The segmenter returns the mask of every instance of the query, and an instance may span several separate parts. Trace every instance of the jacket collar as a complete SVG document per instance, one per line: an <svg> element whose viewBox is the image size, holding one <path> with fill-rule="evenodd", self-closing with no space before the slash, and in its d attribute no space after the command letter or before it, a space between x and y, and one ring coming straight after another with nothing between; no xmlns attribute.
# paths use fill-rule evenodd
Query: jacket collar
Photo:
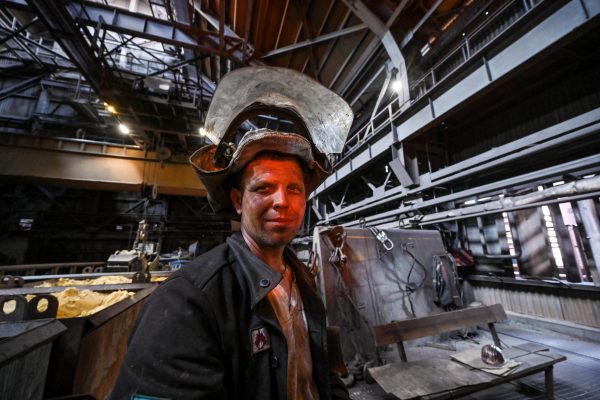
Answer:
<svg viewBox="0 0 600 400"><path fill-rule="evenodd" d="M276 287L283 278L282 274L276 271L259 258L253 254L247 245L240 232L236 232L226 239L234 257L241 267L247 282L251 297L251 306L253 310L259 301L263 299L268 293Z"/></svg>

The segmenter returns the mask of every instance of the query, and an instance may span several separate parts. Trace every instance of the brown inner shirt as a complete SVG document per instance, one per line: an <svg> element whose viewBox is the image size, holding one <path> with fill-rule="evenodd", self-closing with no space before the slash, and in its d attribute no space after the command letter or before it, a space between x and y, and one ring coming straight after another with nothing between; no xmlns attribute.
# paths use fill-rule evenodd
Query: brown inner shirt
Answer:
<svg viewBox="0 0 600 400"><path fill-rule="evenodd" d="M268 298L274 310L287 342L288 357L287 374L287 400L318 400L319 396L312 375L312 362L307 324L300 294L293 273L290 268L285 268L282 281L273 290L268 293Z"/></svg>

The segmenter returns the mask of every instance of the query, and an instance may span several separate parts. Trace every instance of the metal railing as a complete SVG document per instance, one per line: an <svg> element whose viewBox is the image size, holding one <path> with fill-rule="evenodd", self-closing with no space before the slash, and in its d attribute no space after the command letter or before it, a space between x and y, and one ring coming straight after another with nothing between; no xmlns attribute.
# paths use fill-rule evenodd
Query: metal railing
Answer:
<svg viewBox="0 0 600 400"><path fill-rule="evenodd" d="M470 32L465 32L463 40L431 68L410 85L411 105L423 98L441 83L448 79L470 60L479 55L500 36L540 4L544 0L512 0L493 12L478 26ZM344 150L341 155L334 159L334 164L339 164L345 161L359 148L371 138L391 126L405 110L404 104L400 104L398 95L394 95L391 99L374 117L359 128L347 139Z"/></svg>

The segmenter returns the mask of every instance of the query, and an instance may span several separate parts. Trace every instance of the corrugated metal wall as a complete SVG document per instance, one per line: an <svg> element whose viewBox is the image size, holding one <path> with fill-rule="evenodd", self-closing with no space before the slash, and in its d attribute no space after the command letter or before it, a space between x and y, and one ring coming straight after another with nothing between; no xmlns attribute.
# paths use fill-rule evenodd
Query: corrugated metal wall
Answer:
<svg viewBox="0 0 600 400"><path fill-rule="evenodd" d="M523 314L576 323L600 328L600 297L598 292L593 293L558 290L554 288L543 288L545 289L510 286L499 284L483 284L474 282L473 291L475 299L489 305L499 303L507 310Z"/></svg>

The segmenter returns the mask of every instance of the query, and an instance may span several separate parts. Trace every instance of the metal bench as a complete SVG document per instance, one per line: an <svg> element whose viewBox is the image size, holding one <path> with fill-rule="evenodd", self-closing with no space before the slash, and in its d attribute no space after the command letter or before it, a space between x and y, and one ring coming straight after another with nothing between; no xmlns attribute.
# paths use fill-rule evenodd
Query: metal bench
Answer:
<svg viewBox="0 0 600 400"><path fill-rule="evenodd" d="M547 348L533 343L528 343L503 350L508 358L520 364L507 375L497 375L461 362L449 359L435 359L408 361L404 345L405 341L426 337L485 324L487 324L495 344L500 347L500 341L493 323L508 319L500 303L492 306L485 306L447 312L440 314L394 322L372 327L376 344L379 348L396 343L401 361L369 369L371 375L385 391L401 399L440 399L455 398L541 372L545 372L545 386L546 398L552 399L554 395L553 384L553 367L555 363L566 360L565 356L551 351Z"/></svg>

